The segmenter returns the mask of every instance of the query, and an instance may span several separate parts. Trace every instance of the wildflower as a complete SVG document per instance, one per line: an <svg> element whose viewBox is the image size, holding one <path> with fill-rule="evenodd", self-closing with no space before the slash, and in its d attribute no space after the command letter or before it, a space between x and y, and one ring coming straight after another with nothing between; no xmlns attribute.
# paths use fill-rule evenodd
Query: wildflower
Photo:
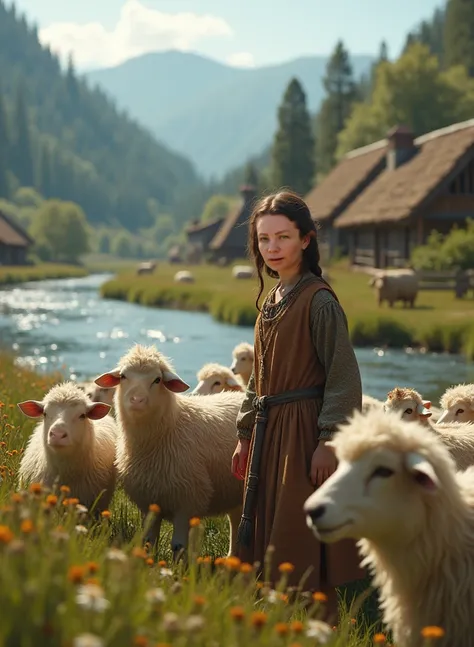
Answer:
<svg viewBox="0 0 474 647"><path fill-rule="evenodd" d="M104 643L101 638L93 634L88 633L84 633L75 637L73 641L73 647L104 647Z"/></svg>
<svg viewBox="0 0 474 647"><path fill-rule="evenodd" d="M205 622L203 617L200 615L190 615L185 622L185 628L189 633L197 632L202 630Z"/></svg>
<svg viewBox="0 0 474 647"><path fill-rule="evenodd" d="M273 589L270 589L266 595L268 602L275 604L280 601L282 601L286 602L288 598L288 596L284 594Z"/></svg>
<svg viewBox="0 0 474 647"><path fill-rule="evenodd" d="M88 508L85 506L81 504L77 504L76 507L76 511L78 514L79 515L86 515L88 512Z"/></svg>
<svg viewBox="0 0 474 647"><path fill-rule="evenodd" d="M288 574L294 571L294 565L289 562L284 562L279 565L279 572Z"/></svg>
<svg viewBox="0 0 474 647"><path fill-rule="evenodd" d="M147 601L153 605L159 605L163 604L166 600L166 596L164 590L160 588L154 588L148 590L145 595Z"/></svg>
<svg viewBox="0 0 474 647"><path fill-rule="evenodd" d="M99 565L95 562L88 562L86 565L87 570L92 574L97 572L99 569Z"/></svg>
<svg viewBox="0 0 474 647"><path fill-rule="evenodd" d="M437 639L443 637L445 634L444 630L441 627L437 626L425 626L421 631L421 633L424 638L428 638Z"/></svg>
<svg viewBox="0 0 474 647"><path fill-rule="evenodd" d="M318 643L325 644L330 640L333 634L333 631L330 625L325 622L318 620L308 620L307 627L306 635L311 638L315 638Z"/></svg>
<svg viewBox="0 0 474 647"><path fill-rule="evenodd" d="M147 647L148 645L148 640L146 636L140 635L136 635L133 640L133 643L134 647Z"/></svg>
<svg viewBox="0 0 474 647"><path fill-rule="evenodd" d="M154 562L153 558L150 558L150 557L146 559L145 562L148 566L153 566Z"/></svg>
<svg viewBox="0 0 474 647"><path fill-rule="evenodd" d="M263 612L257 611L252 613L250 619L251 623L255 628L259 629L263 627L266 623L267 621L267 614Z"/></svg>
<svg viewBox="0 0 474 647"><path fill-rule="evenodd" d="M221 565L225 563L225 558L219 557L215 559L214 563L216 566Z"/></svg>
<svg viewBox="0 0 474 647"><path fill-rule="evenodd" d="M158 562L158 566L162 567L162 568L167 566L167 562L165 560L161 560Z"/></svg>
<svg viewBox="0 0 474 647"><path fill-rule="evenodd" d="M278 635L283 636L287 635L289 628L288 624L283 622L277 622L275 626L275 630Z"/></svg>
<svg viewBox="0 0 474 647"><path fill-rule="evenodd" d="M76 530L77 534L86 534L88 533L88 529L83 525L76 525L75 528L75 532Z"/></svg>
<svg viewBox="0 0 474 647"><path fill-rule="evenodd" d="M304 626L302 622L298 620L297 620L290 622L290 630L294 633L298 634L303 632Z"/></svg>
<svg viewBox="0 0 474 647"><path fill-rule="evenodd" d="M14 536L12 532L9 528L9 527L4 525L0 525L0 543L7 544L8 544L13 540Z"/></svg>
<svg viewBox="0 0 474 647"><path fill-rule="evenodd" d="M321 592L315 592L312 596L313 600L316 602L324 603L327 602L328 598L326 594Z"/></svg>
<svg viewBox="0 0 474 647"><path fill-rule="evenodd" d="M384 634L382 633L378 633L374 635L373 639L373 643L376 644L385 644L386 640L386 638Z"/></svg>
<svg viewBox="0 0 474 647"><path fill-rule="evenodd" d="M160 571L160 575L163 577L170 577L173 575L173 571L171 569L167 568L161 568Z"/></svg>
<svg viewBox="0 0 474 647"><path fill-rule="evenodd" d="M76 603L80 606L86 609L101 612L105 611L110 606L110 602L104 597L102 587L96 584L87 584L80 587L76 599Z"/></svg>
<svg viewBox="0 0 474 647"><path fill-rule="evenodd" d="M194 604L198 607L203 607L206 602L206 598L200 595L195 595L194 598Z"/></svg>
<svg viewBox="0 0 474 647"><path fill-rule="evenodd" d="M110 518L111 514L110 511L106 510L105 510L101 512L102 519L103 518Z"/></svg>
<svg viewBox="0 0 474 647"><path fill-rule="evenodd" d="M32 494L38 495L42 493L42 485L39 483L32 483L29 489Z"/></svg>
<svg viewBox="0 0 474 647"><path fill-rule="evenodd" d="M116 548L110 548L106 554L106 558L111 561L122 562L122 563L127 561L128 559L127 555L121 550Z"/></svg>
<svg viewBox="0 0 474 647"><path fill-rule="evenodd" d="M55 495L51 494L46 497L46 503L50 506L54 506L56 505L58 501L58 497Z"/></svg>
<svg viewBox="0 0 474 647"><path fill-rule="evenodd" d="M23 495L17 492L13 492L11 496L11 501L15 503L21 503L23 500Z"/></svg>
<svg viewBox="0 0 474 647"><path fill-rule="evenodd" d="M33 522L30 519L26 519L22 521L20 528L22 533L27 534L31 534L29 533L33 532L34 528Z"/></svg>
<svg viewBox="0 0 474 647"><path fill-rule="evenodd" d="M69 494L71 492L70 487L66 485L62 485L60 488L60 492L64 494Z"/></svg>
<svg viewBox="0 0 474 647"><path fill-rule="evenodd" d="M82 582L84 578L84 569L82 566L78 565L74 565L69 568L68 573L68 579L75 584L78 584Z"/></svg>
<svg viewBox="0 0 474 647"><path fill-rule="evenodd" d="M235 606L230 608L230 614L232 618L235 622L241 622L245 616L245 612L243 607L239 606Z"/></svg>
<svg viewBox="0 0 474 647"><path fill-rule="evenodd" d="M196 517L192 517L194 518L191 518L189 524L192 528L200 526L201 522L200 518Z"/></svg>
<svg viewBox="0 0 474 647"><path fill-rule="evenodd" d="M231 557L233 556L225 558L225 565L228 570L238 570L240 569L241 561L238 557Z"/></svg>
<svg viewBox="0 0 474 647"><path fill-rule="evenodd" d="M145 549L140 547L134 547L132 550L132 555L135 557L140 558L144 560L148 557L147 553Z"/></svg>
<svg viewBox="0 0 474 647"><path fill-rule="evenodd" d="M149 511L155 514L159 514L161 510L160 506L156 504L150 504L149 507Z"/></svg>
<svg viewBox="0 0 474 647"><path fill-rule="evenodd" d="M240 567L240 572L246 574L250 573L253 571L253 567L251 564L247 563L242 563Z"/></svg>
<svg viewBox="0 0 474 647"><path fill-rule="evenodd" d="M163 629L171 633L176 633L180 630L179 621L179 617L176 613L172 612L166 612L163 617Z"/></svg>

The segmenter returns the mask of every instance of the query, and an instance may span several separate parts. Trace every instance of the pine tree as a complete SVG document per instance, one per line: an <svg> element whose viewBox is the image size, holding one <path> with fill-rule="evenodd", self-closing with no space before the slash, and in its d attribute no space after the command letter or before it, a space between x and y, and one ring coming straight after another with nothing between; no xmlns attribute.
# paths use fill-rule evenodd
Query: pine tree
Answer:
<svg viewBox="0 0 474 647"><path fill-rule="evenodd" d="M449 0L446 9L446 16L444 28L444 40L445 62L447 67L458 65L464 65L470 76L474 76L474 4L473 0Z"/></svg>
<svg viewBox="0 0 474 647"><path fill-rule="evenodd" d="M257 188L259 183L259 179L257 170L255 166L252 162L248 162L245 167L244 172L244 184Z"/></svg>
<svg viewBox="0 0 474 647"><path fill-rule="evenodd" d="M306 194L312 186L314 175L314 142L310 117L306 104L306 95L299 81L294 77L288 85L278 112L279 125L274 140L272 151L272 182L275 187L287 187L302 195Z"/></svg>
<svg viewBox="0 0 474 647"><path fill-rule="evenodd" d="M10 193L9 188L8 176L9 166L9 154L10 146L8 136L8 130L7 117L1 92L0 93L0 198L8 198Z"/></svg>
<svg viewBox="0 0 474 647"><path fill-rule="evenodd" d="M357 97L357 89L353 77L353 72L349 54L340 40L327 64L326 75L323 81L327 95L322 104L316 123L317 151L316 155L318 172L327 173L335 163L335 155L337 147L337 135L343 130L345 123L351 112L353 104Z"/></svg>
<svg viewBox="0 0 474 647"><path fill-rule="evenodd" d="M34 164L31 141L31 135L30 131L23 87L20 84L17 89L16 104L14 116L15 126L15 135L14 146L15 150L14 167L15 174L20 182L22 186L35 186L34 169Z"/></svg>

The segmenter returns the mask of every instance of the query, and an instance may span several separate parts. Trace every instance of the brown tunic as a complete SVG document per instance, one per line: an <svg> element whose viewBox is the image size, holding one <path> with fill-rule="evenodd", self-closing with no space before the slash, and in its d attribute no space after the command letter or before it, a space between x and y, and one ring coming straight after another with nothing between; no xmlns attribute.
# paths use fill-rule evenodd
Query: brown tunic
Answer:
<svg viewBox="0 0 474 647"><path fill-rule="evenodd" d="M358 565L360 560L353 540L344 540L335 544L322 546L307 527L303 507L304 502L314 490L310 477L311 458L319 443L318 416L323 401L314 399L274 406L270 409L261 459L253 541L250 548L239 547L239 555L244 561L259 562L263 570L266 550L270 545L274 549L269 581L275 583L279 578L278 567L281 562L291 562L295 568L290 578L289 585L297 585L309 567L314 568L302 584L305 590L320 590L364 578L366 574ZM329 290L336 305L338 300L328 285L316 277L305 277L279 304L273 305L275 289L270 292L260 313L255 328L255 358L254 371L255 391L258 396L277 394L296 389L307 388L325 383L326 377L324 368L315 351L310 323L310 314L314 295L321 290ZM360 409L361 392L356 401ZM249 463L252 450L251 441Z"/></svg>

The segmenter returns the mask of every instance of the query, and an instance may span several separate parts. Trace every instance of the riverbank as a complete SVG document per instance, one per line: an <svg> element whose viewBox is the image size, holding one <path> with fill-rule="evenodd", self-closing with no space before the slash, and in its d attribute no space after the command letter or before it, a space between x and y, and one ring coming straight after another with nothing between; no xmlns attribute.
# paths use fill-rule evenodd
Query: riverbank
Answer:
<svg viewBox="0 0 474 647"><path fill-rule="evenodd" d="M226 559L228 535L226 518L194 520L190 532L189 568L172 563L170 549L171 527L164 521L160 543L155 550L144 548L139 513L118 488L110 508L96 523L65 488L52 491L34 483L25 491L18 491L17 477L22 451L35 422L26 418L19 412L16 403L29 398L42 399L44 393L61 375L40 376L29 370L17 366L13 357L0 353L0 555L0 566L4 584L0 591L0 604L3 611L2 635L8 644L95 645L120 647L182 644L190 642L197 647L216 643L224 647L270 645L309 647L314 644L316 627L309 622L324 615L324 595L296 600L286 590L285 579L293 566L287 564L281 569L282 577L277 593L257 585L252 565L243 564L236 558ZM374 629L368 630L369 618L356 611L345 615L337 628L319 625L318 630L328 629L331 647L370 647ZM158 509L158 503L150 509L146 523L152 521ZM37 613L24 613L30 608L33 590Z"/></svg>
<svg viewBox="0 0 474 647"><path fill-rule="evenodd" d="M87 276L89 272L85 267L65 264L45 263L28 266L0 266L0 286L16 284L32 281L52 279L69 278L77 278Z"/></svg>
<svg viewBox="0 0 474 647"><path fill-rule="evenodd" d="M383 346L395 348L415 347L435 352L461 353L469 359L474 359L474 298L455 299L452 291L420 291L414 309L405 309L398 303L392 310L386 305L379 308L376 302L374 291L368 284L368 276L364 273L350 271L343 263L329 268L329 278L347 314L352 342L358 346ZM257 292L257 280L239 280L232 277L231 269L204 265L190 268L195 277L195 284L174 283L173 276L182 267L161 263L153 275L140 275L130 272L123 272L101 286L101 295L105 298L123 300L147 306L209 312L217 321L242 326L254 326L257 314L255 303Z"/></svg>

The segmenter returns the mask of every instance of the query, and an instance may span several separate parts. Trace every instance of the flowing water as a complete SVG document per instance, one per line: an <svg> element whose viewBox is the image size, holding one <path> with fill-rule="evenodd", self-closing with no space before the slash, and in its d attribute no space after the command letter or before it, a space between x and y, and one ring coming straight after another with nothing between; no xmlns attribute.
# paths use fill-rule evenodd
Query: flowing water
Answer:
<svg viewBox="0 0 474 647"><path fill-rule="evenodd" d="M14 351L22 363L34 366L39 371L61 370L66 377L79 380L90 378L114 367L118 359L134 343L156 344L172 361L177 371L193 388L197 382L196 373L203 364L210 361L230 365L232 349L241 341L253 342L253 329L217 323L208 314L150 308L123 302L100 299L99 286L110 276L102 274L79 279L63 279L27 283L0 291L0 346ZM458 356L372 348L356 348L365 393L384 400L388 390L397 385L413 386L435 403L447 386L463 382L474 382L474 366Z"/></svg>

